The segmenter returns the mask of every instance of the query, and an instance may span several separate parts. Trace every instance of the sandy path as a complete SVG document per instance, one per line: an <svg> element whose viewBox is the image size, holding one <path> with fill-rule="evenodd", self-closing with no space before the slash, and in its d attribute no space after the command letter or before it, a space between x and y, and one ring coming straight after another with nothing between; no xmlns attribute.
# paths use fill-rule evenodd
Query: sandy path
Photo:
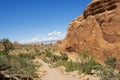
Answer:
<svg viewBox="0 0 120 80"><path fill-rule="evenodd" d="M74 73L72 74L68 74L70 75L63 74L65 73L60 70L59 69L50 67L48 64L39 59L36 59L36 61L39 61L37 62L42 63L42 66L38 69L37 73L40 75L41 79L41 80L100 80L95 77L87 75L83 76L79 75L74 75ZM90 79L88 79L88 78L89 78Z"/></svg>
<svg viewBox="0 0 120 80"><path fill-rule="evenodd" d="M49 65L41 60L39 59L34 60L37 61L40 63L42 63L42 66L38 69L37 73L39 73L41 78L41 80L79 80L79 77L74 75L75 76L71 75L66 75L60 70L56 68L49 67Z"/></svg>
<svg viewBox="0 0 120 80"><path fill-rule="evenodd" d="M54 68L53 68L49 70L46 75L43 79L44 80L76 80L76 78L72 78L72 77L65 75L59 70Z"/></svg>

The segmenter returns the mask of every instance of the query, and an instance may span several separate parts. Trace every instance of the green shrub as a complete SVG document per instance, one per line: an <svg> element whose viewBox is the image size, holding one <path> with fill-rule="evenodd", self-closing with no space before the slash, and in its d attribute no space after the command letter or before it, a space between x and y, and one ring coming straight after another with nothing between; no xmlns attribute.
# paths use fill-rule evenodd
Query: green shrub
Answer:
<svg viewBox="0 0 120 80"><path fill-rule="evenodd" d="M111 80L115 78L116 76L114 72L115 64L116 59L114 58L107 58L109 59L105 60L105 66L99 66L98 68L99 72L98 76L99 75L101 80Z"/></svg>
<svg viewBox="0 0 120 80"><path fill-rule="evenodd" d="M46 59L48 58L43 57L42 59L45 63L49 63L50 60Z"/></svg>
<svg viewBox="0 0 120 80"><path fill-rule="evenodd" d="M100 72L99 71L100 80L109 80L115 77L113 68L110 68L106 66L101 66L99 70Z"/></svg>
<svg viewBox="0 0 120 80"><path fill-rule="evenodd" d="M65 63L67 62L65 61L60 60L58 61L54 64L55 67L64 66L64 62Z"/></svg>
<svg viewBox="0 0 120 80"><path fill-rule="evenodd" d="M81 61L77 62L73 62L72 60L68 61L68 59L69 59L67 54L65 53L61 53L63 52L59 53L62 55L59 56L54 54L50 54L52 53L48 50L44 51L47 52L45 54L45 58L42 59L45 61L45 62L55 64L53 65L57 67L60 66L64 66L65 67L67 72L72 71L78 70L82 72L87 74L91 73L91 72L95 67L95 66L99 65L95 60L93 56L88 56L87 52L85 51L79 56L79 60Z"/></svg>
<svg viewBox="0 0 120 80"><path fill-rule="evenodd" d="M73 71L78 70L79 71L81 69L80 64L80 62L73 62Z"/></svg>
<svg viewBox="0 0 120 80"><path fill-rule="evenodd" d="M95 66L100 65L100 64L96 62L94 57L93 56L89 56L85 50L84 53L83 51L79 57L80 61L80 71L84 73L88 74L92 73L90 72L95 69Z"/></svg>
<svg viewBox="0 0 120 80"><path fill-rule="evenodd" d="M89 60L87 61L85 66L84 67L84 72L88 74L90 74L93 69L94 71L95 66L99 65L95 60L93 56L91 56L87 59Z"/></svg>
<svg viewBox="0 0 120 80"><path fill-rule="evenodd" d="M7 66L8 62L8 60L7 55L4 54L7 54L3 51L0 51L0 68L3 67Z"/></svg>
<svg viewBox="0 0 120 80"><path fill-rule="evenodd" d="M73 62L72 60L68 61L64 60L60 60L58 61L57 61L55 65L56 67L60 66L64 66L67 72L78 70L80 70L80 63L78 62Z"/></svg>
<svg viewBox="0 0 120 80"><path fill-rule="evenodd" d="M66 61L66 63L64 64L67 72L72 71L73 71L73 63L70 59L70 61Z"/></svg>
<svg viewBox="0 0 120 80"><path fill-rule="evenodd" d="M23 53L17 55L22 58L35 59L35 58L37 54L27 53L21 54Z"/></svg>
<svg viewBox="0 0 120 80"><path fill-rule="evenodd" d="M60 52L61 56L61 59L64 60L68 60L68 55L65 53Z"/></svg>
<svg viewBox="0 0 120 80"><path fill-rule="evenodd" d="M51 53L51 51L46 49L45 52L45 57L48 58L49 58L49 62L56 62L62 60L68 60L68 55L65 53L59 53L62 55L56 55Z"/></svg>
<svg viewBox="0 0 120 80"><path fill-rule="evenodd" d="M12 67L6 70L6 71L10 73L10 74L17 75L25 75L23 76L27 75L25 76L30 76L30 75L34 77L36 76L34 75L37 75L35 72L37 68L39 65L37 65L34 63L33 62L33 56L32 56L28 54L13 55L8 54L10 55L8 56L2 53L4 52L0 51L0 68L8 66L10 66Z"/></svg>
<svg viewBox="0 0 120 80"><path fill-rule="evenodd" d="M116 58L107 58L107 60L105 60L105 62L106 66L110 67L115 68L116 64L115 66Z"/></svg>
<svg viewBox="0 0 120 80"><path fill-rule="evenodd" d="M41 56L42 54L42 52L39 52L35 55L37 56Z"/></svg>
<svg viewBox="0 0 120 80"><path fill-rule="evenodd" d="M45 52L45 56L47 57L51 57L52 55L50 51L46 49Z"/></svg>
<svg viewBox="0 0 120 80"><path fill-rule="evenodd" d="M120 71L116 74L116 78L119 80L120 80Z"/></svg>
<svg viewBox="0 0 120 80"><path fill-rule="evenodd" d="M14 48L13 44L9 41L10 40L6 38L1 40L0 39L0 44L1 42L4 47L6 52L10 52L9 51L14 49Z"/></svg>
<svg viewBox="0 0 120 80"><path fill-rule="evenodd" d="M56 55L52 55L51 58L52 62L56 62L60 60L61 58L61 56Z"/></svg>
<svg viewBox="0 0 120 80"><path fill-rule="evenodd" d="M40 51L40 50L36 48L35 49L35 53L41 52Z"/></svg>

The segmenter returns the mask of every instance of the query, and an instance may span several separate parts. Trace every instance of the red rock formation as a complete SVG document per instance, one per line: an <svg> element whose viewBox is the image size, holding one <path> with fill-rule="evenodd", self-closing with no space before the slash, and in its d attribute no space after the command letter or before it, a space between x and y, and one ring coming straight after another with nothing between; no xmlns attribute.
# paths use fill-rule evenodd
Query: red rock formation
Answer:
<svg viewBox="0 0 120 80"><path fill-rule="evenodd" d="M55 43L58 45L62 43L62 40L59 40Z"/></svg>
<svg viewBox="0 0 120 80"><path fill-rule="evenodd" d="M106 58L107 57L117 57L115 58L120 59L120 0L95 0L89 4L84 11L83 15L79 16L78 18L72 21L69 25L68 31L66 37L59 46L60 49L63 50L71 52L73 51L76 52L81 52L85 50L87 50L90 54L94 55L97 59L101 59L102 60Z"/></svg>

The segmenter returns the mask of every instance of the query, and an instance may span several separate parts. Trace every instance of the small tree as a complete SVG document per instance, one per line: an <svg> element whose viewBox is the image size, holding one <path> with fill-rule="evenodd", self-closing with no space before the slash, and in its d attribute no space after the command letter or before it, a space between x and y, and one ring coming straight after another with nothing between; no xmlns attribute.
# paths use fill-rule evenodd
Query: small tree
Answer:
<svg viewBox="0 0 120 80"><path fill-rule="evenodd" d="M4 39L3 39L0 41L4 47L5 52L9 52L9 51L14 49L14 48L13 44L9 41L10 40L6 38Z"/></svg>

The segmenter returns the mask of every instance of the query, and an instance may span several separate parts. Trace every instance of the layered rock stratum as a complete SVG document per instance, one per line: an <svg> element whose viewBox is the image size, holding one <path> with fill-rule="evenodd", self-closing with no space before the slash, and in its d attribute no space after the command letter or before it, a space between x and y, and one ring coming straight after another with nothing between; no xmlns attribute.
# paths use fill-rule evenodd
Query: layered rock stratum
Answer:
<svg viewBox="0 0 120 80"><path fill-rule="evenodd" d="M120 60L120 26L120 0L93 0L85 9L83 14L71 22L70 23L69 25L67 34L65 38L61 43L59 46L59 49L62 50L70 52L81 52L86 50L90 54L94 56L99 60L103 60L108 57L116 57L120 64Z"/></svg>

